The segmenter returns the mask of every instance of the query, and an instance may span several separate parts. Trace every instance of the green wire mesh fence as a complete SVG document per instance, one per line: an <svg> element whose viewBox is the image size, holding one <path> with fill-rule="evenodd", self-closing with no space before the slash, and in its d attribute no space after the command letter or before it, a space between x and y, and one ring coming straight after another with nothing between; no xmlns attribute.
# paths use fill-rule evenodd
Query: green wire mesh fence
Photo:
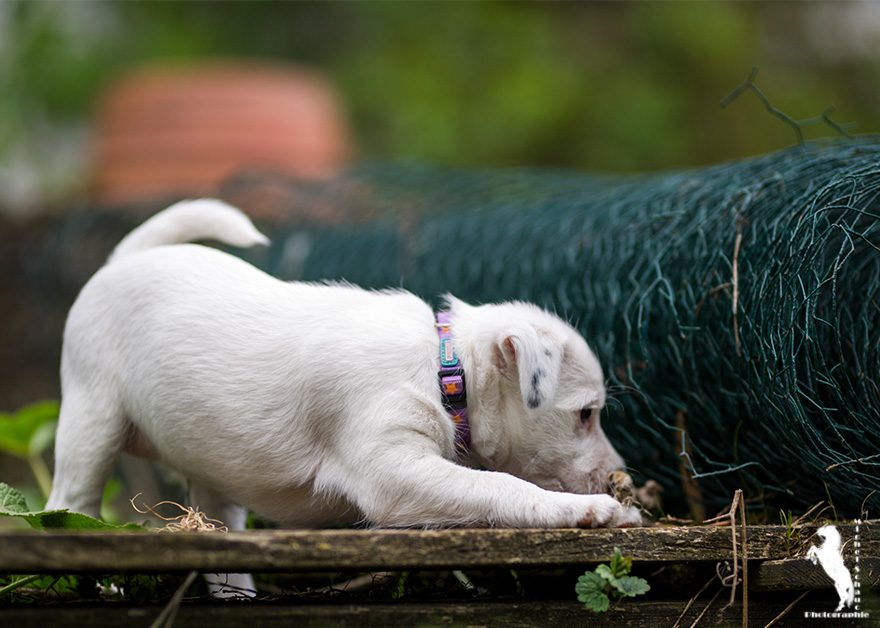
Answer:
<svg viewBox="0 0 880 628"><path fill-rule="evenodd" d="M268 270L283 278L342 278L371 287L401 286L429 298L448 291L473 302L523 298L549 308L575 323L601 357L613 397L603 423L635 472L661 480L673 502L686 491L714 507L728 503L734 488L745 487L755 496L806 507L830 497L839 510L857 513L871 490L880 487L880 174L880 146L874 137L854 141L811 144L765 157L700 170L633 178L597 178L546 172L472 172L393 167L366 168L298 203L343 207L371 219L336 228L295 227L276 243Z"/></svg>
<svg viewBox="0 0 880 628"><path fill-rule="evenodd" d="M282 279L344 279L370 288L403 287L433 301L446 291L471 302L523 299L550 308L579 327L604 366L611 398L603 418L604 427L639 481L652 478L664 485L668 512L683 515L688 505L711 513L729 503L735 488L743 488L761 506L807 508L830 497L840 517L879 509L880 473L880 137L862 136L853 139L809 143L778 153L703 169L634 177L599 177L551 171L463 171L391 164L364 166L320 186L270 181L285 193L275 195L287 215L301 216L263 226L274 242L269 249L244 255ZM45 239L31 281L47 283L46 273L61 272L102 220L91 214L78 214ZM268 184L243 175L230 182L225 196L235 202L248 187ZM113 241L123 233L119 218L109 219Z"/></svg>

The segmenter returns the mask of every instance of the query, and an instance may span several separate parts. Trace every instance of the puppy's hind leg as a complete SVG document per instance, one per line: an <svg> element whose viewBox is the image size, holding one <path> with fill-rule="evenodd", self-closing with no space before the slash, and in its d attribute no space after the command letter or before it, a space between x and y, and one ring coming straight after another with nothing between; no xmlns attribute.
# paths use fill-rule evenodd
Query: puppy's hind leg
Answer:
<svg viewBox="0 0 880 628"><path fill-rule="evenodd" d="M230 530L241 530L245 529L247 513L245 509L223 496L215 492L204 488L196 484L190 484L188 499L191 506L204 513L208 518L220 521ZM223 598L238 597L255 597L256 590L251 574L205 574L211 594L215 597Z"/></svg>
<svg viewBox="0 0 880 628"><path fill-rule="evenodd" d="M55 468L52 491L46 506L47 510L66 509L99 518L104 486L112 471L113 465L122 448L125 434L125 421L120 408L107 396L68 386L63 395L55 444Z"/></svg>

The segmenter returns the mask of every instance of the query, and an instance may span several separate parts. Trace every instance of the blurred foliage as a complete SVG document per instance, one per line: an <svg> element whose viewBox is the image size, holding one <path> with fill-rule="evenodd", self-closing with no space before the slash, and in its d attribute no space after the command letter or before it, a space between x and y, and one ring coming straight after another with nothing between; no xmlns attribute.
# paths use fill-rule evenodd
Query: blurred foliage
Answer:
<svg viewBox="0 0 880 628"><path fill-rule="evenodd" d="M27 462L45 498L47 498L51 490L52 478L43 458L44 453L54 441L60 404L53 400L34 403L24 407L12 414L0 413L0 453L9 454Z"/></svg>
<svg viewBox="0 0 880 628"><path fill-rule="evenodd" d="M23 459L33 455L39 455L50 445L54 438L58 415L59 405L57 401L44 401L29 405L12 414L0 413L0 451L11 454Z"/></svg>
<svg viewBox="0 0 880 628"><path fill-rule="evenodd" d="M350 114L361 158L388 157L467 166L533 165L608 171L637 171L696 165L770 151L793 143L790 130L764 112L759 102L744 100L722 112L717 103L757 65L761 68L760 85L776 106L798 119L813 117L834 103L839 122L859 121L862 131L877 131L880 100L880 14L867 3L697 3L331 2L43 2L35 0L9 0L0 4L0 79L8 97L0 99L0 164L12 153L46 165L41 156L57 153L58 143L47 140L41 154L38 140L87 122L97 93L115 77L138 64L222 56L259 57L315 65L335 80Z"/></svg>
<svg viewBox="0 0 880 628"><path fill-rule="evenodd" d="M33 527L89 527L91 518L79 519L79 515L68 515L58 512L46 512L42 510L51 492L53 477L46 462L56 435L60 406L57 400L45 400L27 405L12 413L0 413L0 454L11 456L27 463L34 482L23 485L22 490L12 489L5 483L0 482L0 517L22 517ZM122 525L126 518L112 505L122 488L122 482L112 477L105 485L101 511L102 518L112 526ZM0 530L8 527L7 522L0 520ZM26 507L28 503L36 505L36 509L32 511Z"/></svg>

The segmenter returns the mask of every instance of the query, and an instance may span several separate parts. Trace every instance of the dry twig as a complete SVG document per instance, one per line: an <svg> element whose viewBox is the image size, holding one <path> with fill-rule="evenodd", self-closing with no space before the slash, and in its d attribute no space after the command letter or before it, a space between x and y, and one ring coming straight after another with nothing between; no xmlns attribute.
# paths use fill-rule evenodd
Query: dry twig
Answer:
<svg viewBox="0 0 880 628"><path fill-rule="evenodd" d="M172 597L151 625L150 628L171 628L174 622L182 600L186 592L192 584L198 574L198 571L191 571L187 576L185 580Z"/></svg>
<svg viewBox="0 0 880 628"><path fill-rule="evenodd" d="M738 262L740 247L742 239L741 224L738 224L738 229L735 242L734 252L732 266L732 286L733 294L732 299L733 321L734 334L737 353L737 356L741 356L741 345L738 326L738 311L739 291Z"/></svg>
<svg viewBox="0 0 880 628"><path fill-rule="evenodd" d="M695 628L699 622L717 598L723 589L723 588L719 589L697 617L691 625L690 628Z"/></svg>
<svg viewBox="0 0 880 628"><path fill-rule="evenodd" d="M706 583L700 590L687 604L676 622L672 628L677 628L687 612L697 599L711 584L714 580L714 578L710 578ZM700 616L705 613L705 609Z"/></svg>
<svg viewBox="0 0 880 628"><path fill-rule="evenodd" d="M741 582L743 593L743 628L748 628L748 557L746 541L747 527L745 516L745 505L743 499L743 493L741 489L737 489L730 507L729 515L732 539L733 560L732 573L726 576L722 576L719 570L721 566L720 562L716 569L723 585L732 588L729 602L719 611L719 615L723 614L728 608L734 605L737 585ZM742 524L741 531L742 560L738 557L738 546L736 536L736 518L738 510ZM742 579L739 578L740 562L742 563Z"/></svg>
<svg viewBox="0 0 880 628"><path fill-rule="evenodd" d="M161 532L177 532L186 531L209 532L227 532L228 528L224 525L222 521L211 519L194 507L185 507L173 501L162 501L151 507L146 505L144 510L139 509L134 502L142 493L139 493L129 500L133 508L140 514L152 514L169 523L165 527L155 530ZM168 518L156 513L155 508L168 503L179 508L185 512L177 517Z"/></svg>
<svg viewBox="0 0 880 628"><path fill-rule="evenodd" d="M806 591L797 598L778 615L765 626L765 628L769 628L789 612L800 601L811 591Z"/></svg>

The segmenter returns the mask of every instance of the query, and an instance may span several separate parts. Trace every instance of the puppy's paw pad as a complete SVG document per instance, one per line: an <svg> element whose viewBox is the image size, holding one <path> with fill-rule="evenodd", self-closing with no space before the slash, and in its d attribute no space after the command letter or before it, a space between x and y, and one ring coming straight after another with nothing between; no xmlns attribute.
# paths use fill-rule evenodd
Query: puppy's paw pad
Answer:
<svg viewBox="0 0 880 628"><path fill-rule="evenodd" d="M593 517L592 513L588 513L588 514L578 521L577 526L578 528L585 529L596 527L593 523Z"/></svg>
<svg viewBox="0 0 880 628"><path fill-rule="evenodd" d="M616 513L621 507L619 503L609 496L601 495L595 495L595 499L584 516L579 520L577 524L579 528L588 528L607 527L615 518Z"/></svg>

